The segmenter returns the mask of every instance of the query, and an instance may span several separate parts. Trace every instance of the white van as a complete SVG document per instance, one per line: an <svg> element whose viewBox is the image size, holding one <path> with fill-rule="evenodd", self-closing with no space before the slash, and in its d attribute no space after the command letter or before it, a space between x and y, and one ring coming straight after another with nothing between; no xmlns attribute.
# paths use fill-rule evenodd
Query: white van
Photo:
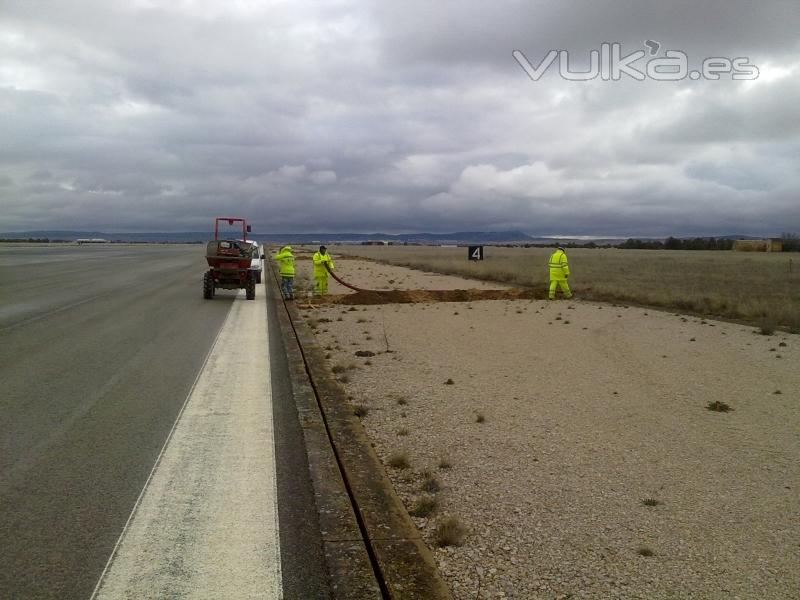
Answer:
<svg viewBox="0 0 800 600"><path fill-rule="evenodd" d="M254 272L256 283L261 283L262 279L263 266L264 254L263 255L264 250L263 246L254 241L250 242L254 247L252 256L250 269Z"/></svg>

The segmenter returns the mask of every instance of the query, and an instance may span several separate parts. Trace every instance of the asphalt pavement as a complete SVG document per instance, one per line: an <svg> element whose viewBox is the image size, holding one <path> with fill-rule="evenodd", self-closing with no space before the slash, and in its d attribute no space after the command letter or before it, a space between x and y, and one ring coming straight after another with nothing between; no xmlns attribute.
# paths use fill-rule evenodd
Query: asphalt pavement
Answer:
<svg viewBox="0 0 800 600"><path fill-rule="evenodd" d="M221 291L212 301L202 299L201 276L205 266L202 246L32 246L0 245L0 541L0 598L89 598L95 587L216 338L233 305L235 292ZM273 401L279 519L283 578L291 582L284 593L285 598L325 598L328 594L305 458L289 389L281 377L281 357L272 358ZM272 338L273 355L280 344Z"/></svg>

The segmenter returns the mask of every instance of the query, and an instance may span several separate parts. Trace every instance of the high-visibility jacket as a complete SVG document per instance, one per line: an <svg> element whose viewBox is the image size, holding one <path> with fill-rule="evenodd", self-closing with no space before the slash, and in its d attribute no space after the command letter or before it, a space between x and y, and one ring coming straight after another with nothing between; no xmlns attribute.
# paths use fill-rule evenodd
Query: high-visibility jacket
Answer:
<svg viewBox="0 0 800 600"><path fill-rule="evenodd" d="M568 275L570 274L567 257L564 251L560 249L558 249L550 255L548 266L549 268L549 274L550 280L566 280Z"/></svg>
<svg viewBox="0 0 800 600"><path fill-rule="evenodd" d="M313 274L315 277L326 276L328 271L325 266L327 264L330 269L334 270L334 264L330 256L327 252L323 254L318 251L313 256Z"/></svg>
<svg viewBox="0 0 800 600"><path fill-rule="evenodd" d="M274 259L278 262L280 275L284 277L294 277L295 274L294 259L291 246L287 245L280 249L280 251L274 255Z"/></svg>

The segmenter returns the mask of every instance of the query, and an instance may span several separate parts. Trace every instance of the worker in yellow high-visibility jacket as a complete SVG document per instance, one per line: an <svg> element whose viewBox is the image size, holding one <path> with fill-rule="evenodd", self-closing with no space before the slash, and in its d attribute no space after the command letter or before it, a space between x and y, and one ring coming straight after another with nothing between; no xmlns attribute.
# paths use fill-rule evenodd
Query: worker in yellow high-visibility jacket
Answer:
<svg viewBox="0 0 800 600"><path fill-rule="evenodd" d="M293 285L295 274L294 257L290 245L285 245L274 255L274 259L278 262L279 268L279 272L281 279L281 288L284 298L289 299L293 299Z"/></svg>
<svg viewBox="0 0 800 600"><path fill-rule="evenodd" d="M549 288L549 299L554 300L556 296L556 290L559 286L566 299L573 297L567 281L570 273L567 257L563 247L559 246L551 255L548 262L550 283Z"/></svg>
<svg viewBox="0 0 800 600"><path fill-rule="evenodd" d="M313 256L313 273L315 282L314 295L323 295L327 294L328 278L328 269L333 270L334 264L325 246L320 246L318 251Z"/></svg>

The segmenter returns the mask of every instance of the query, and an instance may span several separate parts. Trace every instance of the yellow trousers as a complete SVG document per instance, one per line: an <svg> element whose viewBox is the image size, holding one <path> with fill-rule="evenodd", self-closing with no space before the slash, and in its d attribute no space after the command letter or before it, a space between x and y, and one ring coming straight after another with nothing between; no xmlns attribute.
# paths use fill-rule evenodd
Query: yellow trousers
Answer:
<svg viewBox="0 0 800 600"><path fill-rule="evenodd" d="M315 275L314 278L315 283L314 290L314 295L326 295L328 290L328 277L327 273L322 275Z"/></svg>
<svg viewBox="0 0 800 600"><path fill-rule="evenodd" d="M550 281L549 292L549 299L555 299L557 287L559 286L566 299L572 298L572 293L568 284L566 280L561 280L553 279Z"/></svg>

